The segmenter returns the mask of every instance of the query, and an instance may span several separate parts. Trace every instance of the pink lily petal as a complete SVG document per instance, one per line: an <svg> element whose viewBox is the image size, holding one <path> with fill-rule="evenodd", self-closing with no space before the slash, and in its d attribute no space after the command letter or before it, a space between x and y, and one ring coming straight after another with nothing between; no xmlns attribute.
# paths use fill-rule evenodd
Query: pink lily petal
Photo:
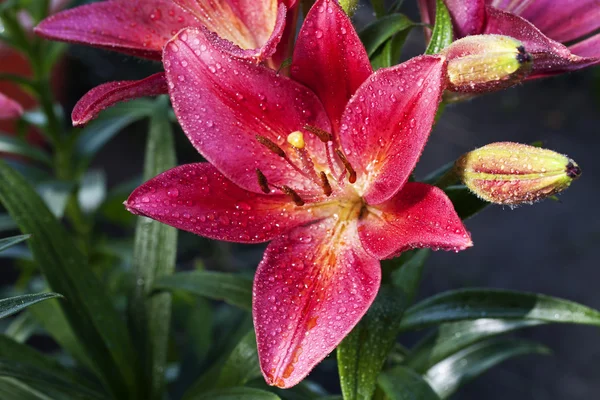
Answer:
<svg viewBox="0 0 600 400"><path fill-rule="evenodd" d="M457 38L480 33L485 21L485 0L445 0L444 2L452 18L454 29L454 33ZM435 20L436 10L436 0L419 0L419 6L423 23L433 24Z"/></svg>
<svg viewBox="0 0 600 400"><path fill-rule="evenodd" d="M168 89L165 74L162 72L150 76L142 80L136 81L125 81L111 82L95 87L84 95L75 106L72 113L72 121L74 126L84 125L96 117L103 110L117 103L147 96L155 96L168 93Z"/></svg>
<svg viewBox="0 0 600 400"><path fill-rule="evenodd" d="M545 0L523 1L496 0L487 3L494 7L520 16L529 21L547 36L559 42L563 43L573 41L594 31L600 28L600 5L597 0Z"/></svg>
<svg viewBox="0 0 600 400"><path fill-rule="evenodd" d="M307 15L299 34L294 52L291 70L291 76L296 80L303 83L315 92L323 103L331 121L336 135L343 111L348 101L358 88L373 72L366 52L350 20L336 1L332 0L318 0L313 6Z"/></svg>
<svg viewBox="0 0 600 400"><path fill-rule="evenodd" d="M569 47L570 51L580 57L593 58L597 60L595 63L596 65L600 60L600 34L597 34L581 42L575 44Z"/></svg>
<svg viewBox="0 0 600 400"><path fill-rule="evenodd" d="M309 207L296 207L285 195L271 195L257 194L243 190L220 174L214 167L207 163L199 163L179 166L163 173L140 186L131 194L125 204L128 210L134 214L143 215L174 227L213 239L244 243L256 243L268 241L294 227L319 218L321 210L313 210Z"/></svg>
<svg viewBox="0 0 600 400"><path fill-rule="evenodd" d="M455 211L451 202L441 189L427 184L408 182L396 196L382 204L369 208L369 212L360 220L358 230L361 241L366 251L376 258L381 259L392 258L409 249L426 247L431 248L458 251L472 246L472 242L469 234Z"/></svg>
<svg viewBox="0 0 600 400"><path fill-rule="evenodd" d="M23 109L21 105L15 101L8 97L0 93L0 119L10 119L17 118L23 114Z"/></svg>
<svg viewBox="0 0 600 400"><path fill-rule="evenodd" d="M379 288L381 275L379 262L364 251L357 237L356 221L341 221L330 218L304 227L299 227L289 233L274 240L268 247L255 275L253 294L253 315L261 367L267 383L285 388L295 385L307 375L315 365L327 356L353 328L365 313L373 301Z"/></svg>
<svg viewBox="0 0 600 400"><path fill-rule="evenodd" d="M526 50L533 55L534 59L533 69L528 79L551 75L584 68L591 65L598 63L598 59L589 57L580 57L572 54L567 47L545 36L541 31L528 21L516 15L487 6L487 22L483 33L490 34L498 34L511 36L522 42Z"/></svg>
<svg viewBox="0 0 600 400"><path fill-rule="evenodd" d="M48 17L35 28L36 33L45 38L98 47L156 60L160 60L162 49L165 43L182 28L190 26L199 26L198 21L190 14L184 11L170 0L109 0L73 8Z"/></svg>
<svg viewBox="0 0 600 400"><path fill-rule="evenodd" d="M294 47L296 33L300 7L293 5L290 9L289 5L285 23L285 26L282 37L277 46L275 53L271 56L270 65L273 69L279 68L285 60L287 60L291 58ZM282 73L287 73L287 71L279 72Z"/></svg>
<svg viewBox="0 0 600 400"><path fill-rule="evenodd" d="M235 56L254 59L258 62L262 62L274 54L283 34L286 20L286 7L283 3L278 4L278 0L173 0L178 4L193 15L209 30L216 33L219 37L234 44L229 49Z"/></svg>
<svg viewBox="0 0 600 400"><path fill-rule="evenodd" d="M164 53L164 63L175 113L189 139L199 152L228 178L246 190L261 192L255 172L257 168L262 171L271 185L287 185L301 194L321 193L321 187L313 184L303 177L283 158L275 154L257 140L256 135L266 137L290 155L295 153L286 139L290 133L303 129L305 125L316 126L329 131L329 123L321 104L313 93L301 85L267 68L231 56L219 47L222 42L214 34L196 29L187 29L178 34L166 47ZM314 156L312 160L326 166L325 146L319 139L311 135L305 135L306 149Z"/></svg>
<svg viewBox="0 0 600 400"><path fill-rule="evenodd" d="M349 161L359 175L358 187L363 186L363 196L368 204L379 204L392 197L404 185L420 156L431 129L444 86L445 74L445 58L441 56L420 56L394 67L380 70L373 74L358 90L350 101L342 118L340 135L341 143Z"/></svg>

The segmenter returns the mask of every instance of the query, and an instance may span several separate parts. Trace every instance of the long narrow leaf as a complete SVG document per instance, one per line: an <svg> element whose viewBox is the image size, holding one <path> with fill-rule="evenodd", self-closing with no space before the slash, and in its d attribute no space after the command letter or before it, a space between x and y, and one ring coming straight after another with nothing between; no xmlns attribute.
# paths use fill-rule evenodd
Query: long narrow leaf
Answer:
<svg viewBox="0 0 600 400"><path fill-rule="evenodd" d="M3 134L0 133L0 153L7 153L22 156L32 160L37 161L49 166L52 165L52 160L48 154L39 148L24 141L24 140Z"/></svg>
<svg viewBox="0 0 600 400"><path fill-rule="evenodd" d="M0 299L0 319L11 315L39 302L53 298L62 297L60 294L54 293L42 293L38 294L32 294L22 295L4 299Z"/></svg>
<svg viewBox="0 0 600 400"><path fill-rule="evenodd" d="M74 241L47 208L41 199L24 178L0 161L0 200L23 232L33 234L29 244L33 254L51 289L65 296L69 301L60 303L70 324L85 347L89 356L98 366L106 382L117 397L128 398L135 396L134 381L136 360L132 348L132 344L125 326L102 286L92 271L88 268L87 261L79 249L73 245Z"/></svg>
<svg viewBox="0 0 600 400"><path fill-rule="evenodd" d="M521 340L507 339L491 339L471 346L438 363L428 370L424 377L441 399L446 399L456 391L458 387L480 375L503 361L516 356L528 354L549 354L551 350L540 344Z"/></svg>
<svg viewBox="0 0 600 400"><path fill-rule="evenodd" d="M422 301L407 310L402 321L402 330L408 330L448 322L484 318L523 319L537 320L556 323L570 323L600 326L600 312L580 304L571 301L533 293L491 289L472 288L445 292Z"/></svg>
<svg viewBox="0 0 600 400"><path fill-rule="evenodd" d="M379 47L383 45L386 41L398 33L408 30L417 25L403 14L392 14L381 18L366 26L359 34L369 57L371 57Z"/></svg>
<svg viewBox="0 0 600 400"><path fill-rule="evenodd" d="M281 398L273 393L253 388L243 387L237 388L230 388L213 390L190 398L190 400L266 400L278 400Z"/></svg>
<svg viewBox="0 0 600 400"><path fill-rule="evenodd" d="M144 368L142 386L144 394L143 398L160 400L164 397L167 354L171 316L171 293L160 293L150 297L154 279L170 275L174 272L177 243L177 233L176 229L144 217L139 217L136 229L133 262L134 279L136 283L130 307L130 316L137 339L138 351L141 355ZM168 104L161 97L157 102L156 111L151 119L146 150L144 179L149 179L162 172L175 166L176 160L171 126L168 117Z"/></svg>
<svg viewBox="0 0 600 400"><path fill-rule="evenodd" d="M386 395L391 400L439 400L438 396L428 383L419 375L413 371L404 367L400 366L385 372L379 376L378 383Z"/></svg>
<svg viewBox="0 0 600 400"><path fill-rule="evenodd" d="M85 386L65 380L49 371L43 370L27 364L4 359L0 359L0 376L16 378L24 382L51 388L59 392L69 396L74 400L108 400L108 397L94 391L90 390Z"/></svg>
<svg viewBox="0 0 600 400"><path fill-rule="evenodd" d="M436 14L435 23L430 41L424 54L435 54L452 43L453 37L453 33L452 20L448 10L443 1L444 0L436 0Z"/></svg>
<svg viewBox="0 0 600 400"><path fill-rule="evenodd" d="M67 382L74 386L79 386L84 387L90 392L94 393L96 397L106 397L106 393L102 389L98 382L94 382L79 374L65 367L51 358L26 345L17 342L5 336L0 335L0 359L9 362L22 363L27 365L40 371L44 371L48 374L56 377L62 381Z"/></svg>
<svg viewBox="0 0 600 400"><path fill-rule="evenodd" d="M423 373L428 369L442 360L471 345L478 342L504 333L523 328L544 324L544 321L532 320L513 320L491 319L477 319L472 321L466 321L443 324L435 331L426 337L414 347L404 360L403 364L418 372Z"/></svg>
<svg viewBox="0 0 600 400"><path fill-rule="evenodd" d="M182 290L194 294L216 300L222 300L228 303L247 310L251 310L252 296L252 281L247 278L226 273L202 271L196 271L192 272L185 272L163 277L157 280L154 285L154 290Z"/></svg>
<svg viewBox="0 0 600 400"><path fill-rule="evenodd" d="M30 235L17 235L19 236L14 236L6 238L0 239L0 252L8 248L24 241L30 238Z"/></svg>
<svg viewBox="0 0 600 400"><path fill-rule="evenodd" d="M50 397L47 393L37 390L18 380L13 378L4 377L0 377L0 399L23 400L59 400L54 397Z"/></svg>

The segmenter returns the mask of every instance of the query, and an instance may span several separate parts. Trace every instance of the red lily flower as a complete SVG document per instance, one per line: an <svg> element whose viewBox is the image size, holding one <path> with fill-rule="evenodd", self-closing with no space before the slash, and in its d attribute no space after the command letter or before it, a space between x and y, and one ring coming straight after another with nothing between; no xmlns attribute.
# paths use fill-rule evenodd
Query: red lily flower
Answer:
<svg viewBox="0 0 600 400"><path fill-rule="evenodd" d="M379 260L396 256L409 248L428 247L459 251L472 245L470 237L443 191L432 186L407 181L428 138L445 81L445 60L443 56L420 56L400 65L373 73L366 53L348 17L334 0L318 0L307 16L296 45L290 74L303 85L264 67L231 57L222 47L222 40L203 29L188 29L179 33L165 48L163 59L175 112L190 141L210 163L184 165L165 172L136 189L125 203L130 211L209 238L246 243L271 241L257 270L253 290L253 313L261 368L268 383L285 388L297 384L351 331L373 302L381 282Z"/></svg>
<svg viewBox="0 0 600 400"><path fill-rule="evenodd" d="M10 119L19 117L23 113L23 109L20 104L8 97L0 93L0 120L5 119Z"/></svg>
<svg viewBox="0 0 600 400"><path fill-rule="evenodd" d="M273 67L278 66L288 52L297 14L296 0L109 0L78 7L58 13L44 20L35 28L35 32L45 38L98 47L153 60L161 60L163 47L177 32L186 27L205 27L234 44L226 47L237 57L250 59L256 62L267 62ZM164 73L160 72L143 80L113 82L101 85L88 92L73 109L72 119L75 126L84 124L95 118L100 111L116 103L140 97L164 94L168 92Z"/></svg>
<svg viewBox="0 0 600 400"><path fill-rule="evenodd" d="M457 38L478 34L498 34L510 36L522 42L525 48L534 58L533 70L528 79L558 74L600 64L600 4L595 0L444 0L452 16ZM419 0L424 23L432 21L435 14L435 0ZM569 43L568 47L562 43Z"/></svg>

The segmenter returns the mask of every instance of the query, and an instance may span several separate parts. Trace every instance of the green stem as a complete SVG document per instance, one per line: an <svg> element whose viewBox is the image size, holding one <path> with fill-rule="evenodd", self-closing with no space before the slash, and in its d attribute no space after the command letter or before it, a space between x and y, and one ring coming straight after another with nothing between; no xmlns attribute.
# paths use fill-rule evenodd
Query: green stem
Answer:
<svg viewBox="0 0 600 400"><path fill-rule="evenodd" d="M442 189L444 189L455 184L459 181L460 177L457 173L455 166L451 168L434 183L434 185Z"/></svg>

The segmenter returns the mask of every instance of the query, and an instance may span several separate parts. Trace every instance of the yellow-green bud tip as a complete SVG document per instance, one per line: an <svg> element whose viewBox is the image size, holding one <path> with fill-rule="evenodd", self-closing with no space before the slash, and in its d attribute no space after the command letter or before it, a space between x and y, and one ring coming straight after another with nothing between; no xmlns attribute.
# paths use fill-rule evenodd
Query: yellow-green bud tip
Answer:
<svg viewBox="0 0 600 400"><path fill-rule="evenodd" d="M511 37L499 35L472 35L456 41L442 51L448 60L448 90L463 93L479 93L495 91L512 86L522 81L530 73L533 63L533 57L526 50L521 42Z"/></svg>
<svg viewBox="0 0 600 400"><path fill-rule="evenodd" d="M554 151L517 143L503 142L488 145L465 154L457 161L455 166L457 174L468 188L484 200L497 204L514 205L534 202L554 195L566 189L576 179L581 175L581 169L573 160Z"/></svg>

